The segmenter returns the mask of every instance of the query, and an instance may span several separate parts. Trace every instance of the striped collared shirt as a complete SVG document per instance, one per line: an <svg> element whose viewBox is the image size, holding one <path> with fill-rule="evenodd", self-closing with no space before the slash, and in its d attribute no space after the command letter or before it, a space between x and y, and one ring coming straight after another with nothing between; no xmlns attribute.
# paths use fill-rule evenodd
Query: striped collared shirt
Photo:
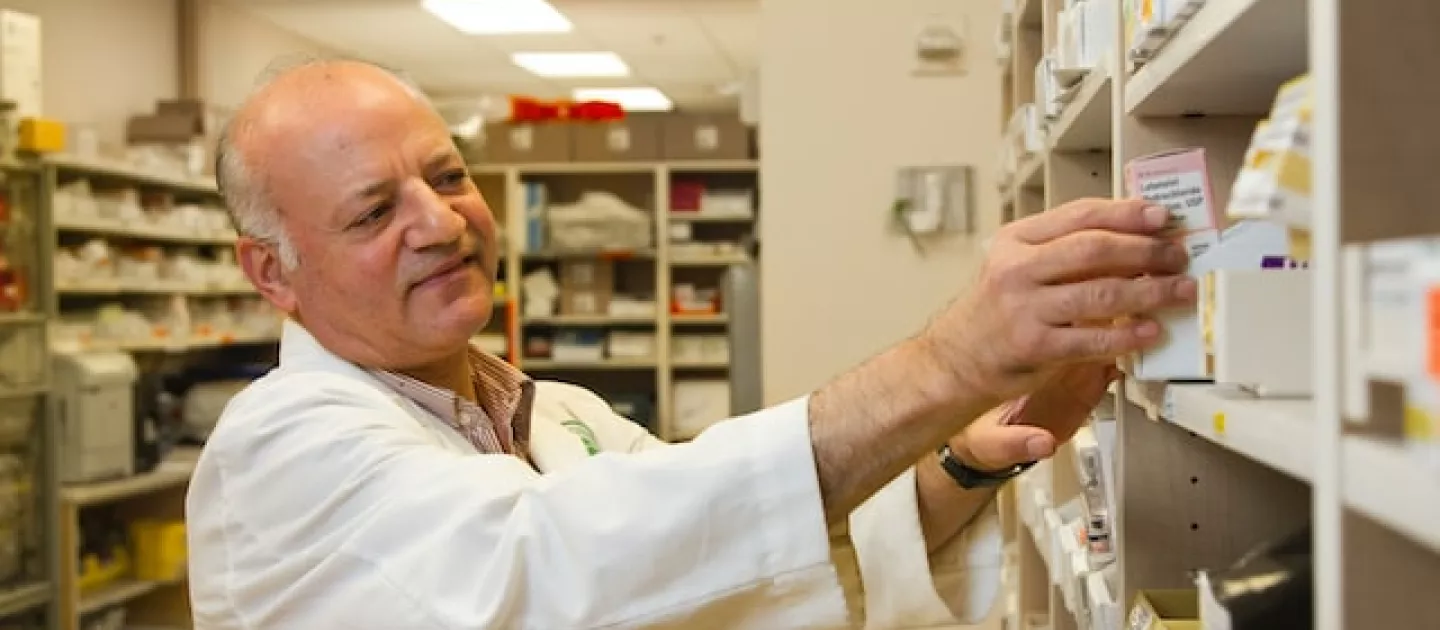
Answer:
<svg viewBox="0 0 1440 630"><path fill-rule="evenodd" d="M376 370L370 371L391 389L447 423L474 445L478 452L488 454L508 454L526 456L530 429L530 417L534 394L534 383L515 367L472 346L468 353L471 375L479 401L478 405L447 389L434 386L394 371Z"/></svg>

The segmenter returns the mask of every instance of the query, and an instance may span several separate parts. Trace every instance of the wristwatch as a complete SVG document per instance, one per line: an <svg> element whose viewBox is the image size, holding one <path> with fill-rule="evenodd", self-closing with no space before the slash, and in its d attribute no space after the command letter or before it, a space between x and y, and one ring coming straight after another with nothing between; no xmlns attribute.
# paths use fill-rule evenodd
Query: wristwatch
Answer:
<svg viewBox="0 0 1440 630"><path fill-rule="evenodd" d="M1021 463L1004 470L991 472L983 471L972 468L961 462L955 457L949 445L945 443L937 452L941 466L952 479L964 489L975 489L996 487L1027 470L1034 465L1035 461Z"/></svg>

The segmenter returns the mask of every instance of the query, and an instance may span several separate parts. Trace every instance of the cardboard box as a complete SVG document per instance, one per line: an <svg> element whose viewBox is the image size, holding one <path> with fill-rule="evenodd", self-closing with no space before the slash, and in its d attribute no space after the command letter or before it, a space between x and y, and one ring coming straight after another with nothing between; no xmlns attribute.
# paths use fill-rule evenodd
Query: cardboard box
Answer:
<svg viewBox="0 0 1440 630"><path fill-rule="evenodd" d="M1140 590L1129 614L1125 630L1200 630L1199 615L1199 598L1198 591L1194 589L1184 589L1162 590Z"/></svg>
<svg viewBox="0 0 1440 630"><path fill-rule="evenodd" d="M197 99L171 99L157 101L156 114L163 116L170 116L188 119L192 121L194 133L198 135L205 135L211 125L207 124L209 116L207 108L203 100Z"/></svg>
<svg viewBox="0 0 1440 630"><path fill-rule="evenodd" d="M127 121L126 138L127 144L184 144L202 135L197 130L198 122L190 117L161 114L133 116Z"/></svg>
<svg viewBox="0 0 1440 630"><path fill-rule="evenodd" d="M565 315L602 315L608 313L614 284L614 270L612 262L599 260L567 260L560 263L560 314Z"/></svg>
<svg viewBox="0 0 1440 630"><path fill-rule="evenodd" d="M665 118L663 128L663 158L676 160L695 159L747 159L751 157L751 145L749 131L736 115L710 114L705 115L689 114L675 114Z"/></svg>
<svg viewBox="0 0 1440 630"><path fill-rule="evenodd" d="M575 123L572 129L573 159L577 161L652 161L661 159L661 148L662 118L654 115L627 115L626 120L608 123Z"/></svg>
<svg viewBox="0 0 1440 630"><path fill-rule="evenodd" d="M614 266L611 261L595 259L591 260L568 260L560 262L560 283L562 287L568 287L589 289L600 288L609 289L613 287L614 271Z"/></svg>
<svg viewBox="0 0 1440 630"><path fill-rule="evenodd" d="M497 164L569 162L572 158L572 124L554 122L538 124L495 123L486 126L483 145L478 148L478 162Z"/></svg>
<svg viewBox="0 0 1440 630"><path fill-rule="evenodd" d="M607 314L611 294L609 290L595 289L576 289L562 287L560 294L560 314L570 316L595 316Z"/></svg>

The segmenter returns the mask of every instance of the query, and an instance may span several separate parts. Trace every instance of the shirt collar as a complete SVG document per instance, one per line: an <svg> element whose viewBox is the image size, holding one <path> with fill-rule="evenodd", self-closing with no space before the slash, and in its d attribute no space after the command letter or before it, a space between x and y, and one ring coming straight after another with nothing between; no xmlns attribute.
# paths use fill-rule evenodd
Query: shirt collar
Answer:
<svg viewBox="0 0 1440 630"><path fill-rule="evenodd" d="M467 349L469 366L479 402L478 406L460 397L454 391L436 387L395 371L374 369L368 370L388 387L421 407L433 415L458 428L462 424L463 411L476 410L487 420L493 423L497 432L504 431L509 434L514 448L522 452L530 437L530 418L534 395L534 383L530 378L510 364L471 345Z"/></svg>

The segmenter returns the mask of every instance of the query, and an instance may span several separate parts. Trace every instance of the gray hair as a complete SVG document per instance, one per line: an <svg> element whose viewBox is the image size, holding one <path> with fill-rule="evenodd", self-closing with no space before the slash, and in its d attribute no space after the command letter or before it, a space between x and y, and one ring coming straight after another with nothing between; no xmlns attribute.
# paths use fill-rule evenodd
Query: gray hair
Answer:
<svg viewBox="0 0 1440 630"><path fill-rule="evenodd" d="M253 122L243 111L254 97L284 75L303 68L338 63L361 63L375 67L389 74L422 101L429 103L429 99L415 82L401 71L366 60L342 56L305 55L278 57L258 76L250 94L235 115L223 126L218 139L215 162L216 181L237 233L272 244L276 249L283 267L288 270L297 267L300 261L292 241L284 230L278 207L274 204L262 180L255 177L245 156L235 145L235 139L246 134Z"/></svg>

